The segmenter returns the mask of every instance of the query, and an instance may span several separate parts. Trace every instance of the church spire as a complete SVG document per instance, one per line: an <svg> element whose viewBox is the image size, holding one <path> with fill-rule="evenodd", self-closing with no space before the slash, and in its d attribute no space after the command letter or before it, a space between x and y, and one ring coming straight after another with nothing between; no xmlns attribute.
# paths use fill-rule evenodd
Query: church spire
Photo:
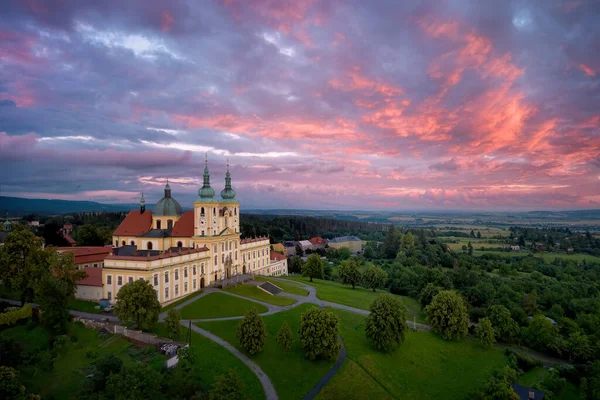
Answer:
<svg viewBox="0 0 600 400"><path fill-rule="evenodd" d="M214 197L215 193L214 189L210 185L210 175L208 167L208 153L206 153L205 158L205 166L203 178L203 184L202 188L198 190L199 197L204 200L211 199Z"/></svg>
<svg viewBox="0 0 600 400"><path fill-rule="evenodd" d="M229 159L227 159L227 170L225 178L225 188L223 189L221 193L221 197L225 200L235 200L235 196L236 194L234 190L232 189L231 184L231 175L229 169Z"/></svg>
<svg viewBox="0 0 600 400"><path fill-rule="evenodd" d="M140 213L144 213L145 211L145 200L143 192L141 193L140 206Z"/></svg>

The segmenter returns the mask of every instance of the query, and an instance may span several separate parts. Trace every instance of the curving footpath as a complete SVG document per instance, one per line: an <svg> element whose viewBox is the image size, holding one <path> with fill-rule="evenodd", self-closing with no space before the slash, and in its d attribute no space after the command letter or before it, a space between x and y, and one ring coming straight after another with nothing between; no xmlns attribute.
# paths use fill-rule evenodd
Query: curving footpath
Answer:
<svg viewBox="0 0 600 400"><path fill-rule="evenodd" d="M271 381L261 368L255 363L234 347L226 341L215 335L191 323L191 329L195 332L200 334L224 347L251 369L260 381L264 391L267 400L278 400L278 395ZM189 320L183 320L179 322L185 327L188 327Z"/></svg>

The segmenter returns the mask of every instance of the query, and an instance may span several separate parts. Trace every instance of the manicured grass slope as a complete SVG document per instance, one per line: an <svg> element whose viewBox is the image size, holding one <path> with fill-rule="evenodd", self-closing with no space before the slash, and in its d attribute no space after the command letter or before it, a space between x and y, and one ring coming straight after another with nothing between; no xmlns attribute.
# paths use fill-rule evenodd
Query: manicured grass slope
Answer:
<svg viewBox="0 0 600 400"><path fill-rule="evenodd" d="M199 295L203 292L203 290L199 290L186 296L166 306L162 307L161 312L167 311L190 299L195 297Z"/></svg>
<svg viewBox="0 0 600 400"><path fill-rule="evenodd" d="M269 310L262 305L222 293L211 293L186 306L180 310L181 314L181 319L194 319L215 318L237 316L243 315L254 307L260 314Z"/></svg>
<svg viewBox="0 0 600 400"><path fill-rule="evenodd" d="M483 386L494 371L507 364L507 359L499 349L484 350L476 343L467 339L459 342L445 341L434 333L408 331L405 343L392 353L388 354L375 351L367 340L364 334L364 317L350 312L334 309L334 313L341 318L340 332L345 344L349 358L388 393L393 397L400 399L463 399L472 391ZM339 372L320 394L321 398L344 398L347 383L355 379L353 369L349 368ZM365 386L365 392L361 392L363 385L355 384L354 399L370 398L372 382Z"/></svg>
<svg viewBox="0 0 600 400"><path fill-rule="evenodd" d="M381 400L395 399L380 385L361 367L351 359L346 359L341 368L324 389L320 391L316 397L317 400L336 400L340 399L351 400L374 399Z"/></svg>
<svg viewBox="0 0 600 400"><path fill-rule="evenodd" d="M272 304L280 306L285 306L290 305L296 303L296 300L287 297L277 296L272 295L267 293L255 286L251 285L242 284L237 286L232 286L223 288L223 290L240 295L246 297Z"/></svg>
<svg viewBox="0 0 600 400"><path fill-rule="evenodd" d="M286 292L300 296L306 296L310 293L301 287L292 283L287 283L279 279L270 279L266 277L259 276L259 277L254 278L254 280L262 282L268 281L274 284L280 288L285 292Z"/></svg>
<svg viewBox="0 0 600 400"><path fill-rule="evenodd" d="M233 369L241 378L244 383L245 387L244 391L248 399L264 399L264 392L259 380L251 370L231 353L223 347L199 334L192 331L191 336L191 349L196 355L194 363L198 376L202 383L207 389L211 389L217 376L225 374L229 369ZM153 332L162 337L168 337L166 323L159 323L154 326ZM180 336L174 339L185 343L188 333L188 328L182 327Z"/></svg>
<svg viewBox="0 0 600 400"><path fill-rule="evenodd" d="M389 292L379 290L375 292L358 286L354 289L350 286L331 281L315 279L311 283L308 278L304 278L300 276L294 275L286 278L313 286L317 288L317 297L322 300L329 301L361 309L368 310L375 299L381 295ZM416 316L416 322L425 323L424 314L418 301L409 297L394 295L402 301L407 308L408 312L407 318L412 321Z"/></svg>
<svg viewBox="0 0 600 400"><path fill-rule="evenodd" d="M314 305L303 304L290 310L264 317L268 334L262 353L249 357L259 365L271 380L276 389L280 399L301 399L310 391L333 365L335 361L318 361L312 362L304 358L300 343L297 335L301 314ZM236 327L240 320L233 321L202 322L197 325L221 337L242 351L236 337ZM290 352L283 352L276 342L276 336L284 320L288 322L293 333L294 341Z"/></svg>

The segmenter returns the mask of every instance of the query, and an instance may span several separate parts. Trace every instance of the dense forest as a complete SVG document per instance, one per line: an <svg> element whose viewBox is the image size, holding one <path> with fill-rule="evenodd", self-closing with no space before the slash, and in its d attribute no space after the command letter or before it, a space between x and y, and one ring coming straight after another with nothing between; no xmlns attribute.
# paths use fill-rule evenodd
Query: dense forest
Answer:
<svg viewBox="0 0 600 400"><path fill-rule="evenodd" d="M576 253L585 253L600 256L600 239L593 237L589 231L583 233L571 231L569 228L550 228L542 229L522 227L510 227L510 239L516 239L519 243L524 244L527 242L532 242L532 247L536 247L535 243L549 247L556 247L565 250L571 248Z"/></svg>
<svg viewBox="0 0 600 400"><path fill-rule="evenodd" d="M338 236L354 235L364 240L381 241L384 239L386 231L390 225L377 223L311 217L299 216L282 216L247 214L242 214L241 219L241 231L243 237L251 237L269 235L272 243L281 242L287 240L295 241L307 239L311 237L318 236L329 239Z"/></svg>

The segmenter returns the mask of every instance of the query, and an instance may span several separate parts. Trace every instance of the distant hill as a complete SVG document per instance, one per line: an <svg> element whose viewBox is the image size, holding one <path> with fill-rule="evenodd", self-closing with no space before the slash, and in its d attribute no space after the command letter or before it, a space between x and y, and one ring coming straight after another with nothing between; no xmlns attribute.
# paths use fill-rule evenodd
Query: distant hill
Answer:
<svg viewBox="0 0 600 400"><path fill-rule="evenodd" d="M8 212L10 217L21 216L28 214L49 215L64 214L80 212L126 212L139 207L139 204L106 204L89 201L80 201L47 199L32 199L13 197L0 196L0 216L4 216ZM152 209L153 204L147 204L147 209Z"/></svg>

